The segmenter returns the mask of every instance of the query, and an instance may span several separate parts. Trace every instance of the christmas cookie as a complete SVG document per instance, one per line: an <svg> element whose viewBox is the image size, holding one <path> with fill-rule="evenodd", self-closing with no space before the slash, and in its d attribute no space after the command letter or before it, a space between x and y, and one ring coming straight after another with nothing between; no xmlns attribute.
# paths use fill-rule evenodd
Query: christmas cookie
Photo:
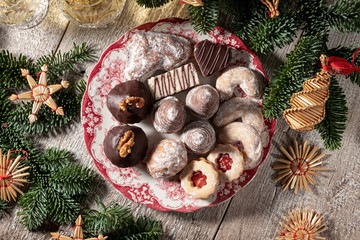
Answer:
<svg viewBox="0 0 360 240"><path fill-rule="evenodd" d="M219 178L218 173L214 167L212 163L208 162L205 158L200 158L191 161L182 171L180 174L181 186L185 191L188 194L198 199L203 198L207 198L214 193L219 183Z"/></svg>
<svg viewBox="0 0 360 240"><path fill-rule="evenodd" d="M234 91L238 86L242 89L247 96L255 98L261 97L260 96L261 81L251 69L245 67L237 66L238 67L233 67L225 70L217 79L216 84L216 88L219 92L221 101L229 99L234 95Z"/></svg>
<svg viewBox="0 0 360 240"><path fill-rule="evenodd" d="M185 145L180 141L175 140L171 139L164 139L153 149L147 162L147 170L150 175L155 178L169 178L174 176L182 170L186 166L187 162L187 153Z"/></svg>
<svg viewBox="0 0 360 240"><path fill-rule="evenodd" d="M215 44L207 40L199 42L195 45L194 50L194 55L197 62L204 77L205 76L212 76L215 72L220 71L228 66L231 56L231 52L229 47L219 44Z"/></svg>
<svg viewBox="0 0 360 240"><path fill-rule="evenodd" d="M167 97L155 105L154 113L153 118L154 119L153 123L154 127L158 132L163 133L173 133L177 132L181 130L185 123L186 117L186 113L184 104L174 97Z"/></svg>
<svg viewBox="0 0 360 240"><path fill-rule="evenodd" d="M245 165L245 169L250 169L256 167L261 159L263 150L260 134L255 128L250 125L240 122L234 122L226 126L221 129L220 130L218 138L221 143L227 143L235 145L239 145L242 149L240 149L244 156Z"/></svg>
<svg viewBox="0 0 360 240"><path fill-rule="evenodd" d="M214 146L216 141L216 137L215 132L213 128L208 122L202 121L194 121L196 122L192 122L184 127L183 132L181 136L181 141L183 141L191 152L197 154L204 154L210 151Z"/></svg>
<svg viewBox="0 0 360 240"><path fill-rule="evenodd" d="M157 32L147 32L139 31L131 36L131 40L126 44L126 56L127 62L124 70L125 80L137 80L144 81L154 74L158 70L162 70L169 71L185 63L191 54L191 45L189 41L182 37L175 35Z"/></svg>
<svg viewBox="0 0 360 240"><path fill-rule="evenodd" d="M213 119L213 122L216 127L222 127L239 119L244 123L248 124L252 126L259 131L261 131L265 128L263 115L261 111L257 106L257 104L253 102L248 99L237 97L235 97L226 101L221 104Z"/></svg>
<svg viewBox="0 0 360 240"><path fill-rule="evenodd" d="M104 148L104 152L108 159L115 165L122 168L130 167L135 165L142 161L146 154L148 147L148 141L146 136L144 132L141 128L134 126L122 125L113 128L108 132L104 140L103 144Z"/></svg>
<svg viewBox="0 0 360 240"><path fill-rule="evenodd" d="M188 109L190 109L194 116L195 116L202 119L208 119L212 117L216 112L218 110L219 104L219 95L216 89L211 86L206 84L207 85L204 85L198 86L189 91L186 97L186 105Z"/></svg>
<svg viewBox="0 0 360 240"><path fill-rule="evenodd" d="M219 174L220 178L223 182L230 182L234 180L238 179L244 170L244 162L243 155L237 148L230 144L219 144L208 154L207 160L213 163Z"/></svg>
<svg viewBox="0 0 360 240"><path fill-rule="evenodd" d="M152 108L153 104L153 100L151 94L144 83L135 80L121 83L113 88L109 93L107 97L107 106L112 115L119 121L126 124L129 123L135 123L139 122L145 118Z"/></svg>
<svg viewBox="0 0 360 240"><path fill-rule="evenodd" d="M167 96L175 94L188 89L192 87L201 84L196 70L192 62L175 69L163 74L148 79L148 85L153 96L157 100Z"/></svg>

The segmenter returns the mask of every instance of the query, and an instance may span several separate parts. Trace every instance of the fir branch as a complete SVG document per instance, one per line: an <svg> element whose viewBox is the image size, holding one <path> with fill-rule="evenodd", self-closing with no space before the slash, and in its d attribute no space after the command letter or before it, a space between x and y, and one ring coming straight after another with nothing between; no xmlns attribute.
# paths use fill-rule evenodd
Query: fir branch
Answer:
<svg viewBox="0 0 360 240"><path fill-rule="evenodd" d="M193 20L192 24L197 32L205 34L213 30L217 23L217 21L219 14L219 4L218 0L204 0L204 6L196 7L195 7L191 5L188 6L189 10L190 20Z"/></svg>
<svg viewBox="0 0 360 240"><path fill-rule="evenodd" d="M20 68L26 68L30 69L30 72L33 73L34 67L31 60L20 54L17 58L13 56L10 52L6 50L2 50L0 54L0 89L7 88L23 88L27 83L26 79L21 76Z"/></svg>
<svg viewBox="0 0 360 240"><path fill-rule="evenodd" d="M44 64L48 64L49 71L47 72L48 78L48 84L54 84L58 83L58 78L62 76L67 72L72 72L74 69L74 67L83 62L89 62L94 60L96 56L95 56L93 47L88 46L85 42L80 45L73 44L73 49L67 52L63 53L59 50L56 54L52 52L48 55L43 56L39 58L36 62L37 70L40 71L40 67Z"/></svg>
<svg viewBox="0 0 360 240"><path fill-rule="evenodd" d="M171 1L169 0L136 0L139 5L147 8L154 8L162 6Z"/></svg>
<svg viewBox="0 0 360 240"><path fill-rule="evenodd" d="M97 199L97 210L89 209L84 210L84 223L83 227L84 231L87 235L94 235L101 234L109 236L109 239L116 240L152 240L159 239L162 233L161 222L144 217L134 218L130 213L130 209L118 205L114 203L106 206Z"/></svg>
<svg viewBox="0 0 360 240"><path fill-rule="evenodd" d="M9 204L5 201L0 200L0 219L2 215L8 205Z"/></svg>
<svg viewBox="0 0 360 240"><path fill-rule="evenodd" d="M347 117L348 109L346 105L346 101L344 93L342 89L339 85L335 78L332 78L331 83L329 87L330 96L326 104L326 108L325 119L319 124L314 127L320 134L324 142L325 147L329 150L335 150L341 148L342 135L345 130L346 126Z"/></svg>
<svg viewBox="0 0 360 240"><path fill-rule="evenodd" d="M115 203L110 204L109 206L105 206L98 197L96 201L96 206L97 210L91 209L85 209L83 215L82 215L85 220L83 225L84 233L89 236L100 234L106 234L111 233L115 231L120 228L126 228L128 224L132 219L132 217L130 214L130 209L121 206Z"/></svg>
<svg viewBox="0 0 360 240"><path fill-rule="evenodd" d="M0 89L0 125L5 124L7 124L8 118L9 117L11 113L11 109L10 102L7 98L7 92L4 90L6 89Z"/></svg>
<svg viewBox="0 0 360 240"><path fill-rule="evenodd" d="M51 111L51 109L45 106L41 108L38 114L38 120L33 123L34 124L29 124L28 116L29 116L32 110L32 103L26 103L22 105L16 105L15 110L13 110L9 119L9 125L26 133L32 134L36 134L53 131L57 129L61 128L75 119L79 118L80 112L80 108L83 94L86 88L84 90L85 81L81 80L80 82L76 83L67 89L63 89L58 92L53 97L58 106L62 106L65 114L64 116L58 115ZM80 90L83 92L76 93L76 90Z"/></svg>
<svg viewBox="0 0 360 240"><path fill-rule="evenodd" d="M18 216L20 216L19 222L29 230L33 230L37 228L42 225L46 218L48 214L47 201L47 192L40 187L31 187L28 192L21 196L18 203L21 209L18 213Z"/></svg>
<svg viewBox="0 0 360 240"><path fill-rule="evenodd" d="M338 0L329 6L326 17L324 20L328 22L331 28L340 32L355 32L360 33L360 0Z"/></svg>
<svg viewBox="0 0 360 240"><path fill-rule="evenodd" d="M294 50L287 55L287 62L277 70L275 76L271 77L270 86L264 96L264 114L266 118L274 119L280 117L285 109L289 107L289 102L293 94L301 90L302 83L309 78L316 72L316 68L323 45L323 42L319 39L319 35L310 36L310 35L301 38Z"/></svg>
<svg viewBox="0 0 360 240"><path fill-rule="evenodd" d="M49 179L49 187L55 190L60 193L70 196L80 195L84 195L91 191L95 180L95 174L90 169L82 167L81 165L68 163L54 171L51 171L51 176Z"/></svg>

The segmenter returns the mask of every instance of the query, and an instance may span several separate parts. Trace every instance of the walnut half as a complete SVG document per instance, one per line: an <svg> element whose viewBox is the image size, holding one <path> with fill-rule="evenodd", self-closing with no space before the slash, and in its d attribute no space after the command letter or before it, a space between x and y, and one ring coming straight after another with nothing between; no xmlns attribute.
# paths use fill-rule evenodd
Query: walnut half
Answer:
<svg viewBox="0 0 360 240"><path fill-rule="evenodd" d="M131 153L131 147L136 143L134 142L135 134L130 130L126 132L125 132L124 136L120 138L119 144L118 147L120 157L124 158L129 154Z"/></svg>
<svg viewBox="0 0 360 240"><path fill-rule="evenodd" d="M138 108L142 108L144 106L145 102L144 98L140 97L129 97L122 100L118 103L119 108L123 111L126 111L128 106L135 105L137 109Z"/></svg>

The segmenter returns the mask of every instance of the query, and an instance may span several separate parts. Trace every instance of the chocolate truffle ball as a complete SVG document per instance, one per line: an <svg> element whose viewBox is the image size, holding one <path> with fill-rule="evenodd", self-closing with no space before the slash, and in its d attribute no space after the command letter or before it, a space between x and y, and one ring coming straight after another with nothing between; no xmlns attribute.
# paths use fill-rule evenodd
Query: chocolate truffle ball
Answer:
<svg viewBox="0 0 360 240"><path fill-rule="evenodd" d="M155 107L153 119L154 119L153 125L156 130L161 133L173 133L177 132L181 130L185 123L186 117L186 112L184 104L174 97L167 97L159 102Z"/></svg>
<svg viewBox="0 0 360 240"><path fill-rule="evenodd" d="M186 105L196 117L203 119L208 119L212 117L216 112L219 106L219 95L216 89L209 85L201 85L197 87L196 87L189 91L186 97Z"/></svg>
<svg viewBox="0 0 360 240"><path fill-rule="evenodd" d="M214 129L208 122L202 121L194 121L196 122L192 122L184 127L183 132L181 136L181 142L182 140L190 151L196 154L204 154L210 151L214 146L216 141L216 137Z"/></svg>
<svg viewBox="0 0 360 240"><path fill-rule="evenodd" d="M131 81L123 82L113 88L109 93L107 97L107 106L112 115L119 121L126 124L130 123L137 123L144 119L147 115L151 109L153 105L153 99L151 94L144 83L134 80Z"/></svg>
<svg viewBox="0 0 360 240"><path fill-rule="evenodd" d="M183 142L171 139L164 139L156 146L155 146L151 153L150 157L147 163L147 170L150 175L155 178L169 178L174 176L182 170L186 166L187 162L187 151L185 146Z"/></svg>
<svg viewBox="0 0 360 240"><path fill-rule="evenodd" d="M104 149L104 153L113 164L119 167L124 168L133 166L137 164L142 161L146 154L148 147L148 141L146 135L142 129L135 126L122 125L113 128L108 132L105 138L103 143Z"/></svg>

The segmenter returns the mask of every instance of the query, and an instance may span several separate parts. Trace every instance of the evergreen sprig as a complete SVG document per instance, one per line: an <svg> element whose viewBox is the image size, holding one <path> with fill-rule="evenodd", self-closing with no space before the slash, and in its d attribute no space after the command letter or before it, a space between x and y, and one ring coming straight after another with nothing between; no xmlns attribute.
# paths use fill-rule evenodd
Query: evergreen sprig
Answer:
<svg viewBox="0 0 360 240"><path fill-rule="evenodd" d="M136 0L139 5L147 8L154 8L162 6L171 1L169 0Z"/></svg>
<svg viewBox="0 0 360 240"><path fill-rule="evenodd" d="M8 204L6 201L4 201L0 200L0 218L1 218L4 211Z"/></svg>
<svg viewBox="0 0 360 240"><path fill-rule="evenodd" d="M342 135L345 130L346 126L347 117L348 109L346 105L346 101L344 93L342 89L339 85L335 78L331 78L331 83L329 87L330 96L326 104L326 108L325 119L319 124L315 126L316 129L320 134L324 142L325 147L330 150L335 150L341 148Z"/></svg>
<svg viewBox="0 0 360 240"><path fill-rule="evenodd" d="M329 23L330 27L340 32L355 32L360 33L360 0L338 0L329 6L325 20Z"/></svg>
<svg viewBox="0 0 360 240"><path fill-rule="evenodd" d="M189 5L189 9L190 19L191 20L193 21L194 29L200 33L204 33L205 34L211 31L216 25L218 20L219 12L219 4L218 0L204 0L204 6L196 7Z"/></svg>
<svg viewBox="0 0 360 240"><path fill-rule="evenodd" d="M97 210L89 209L84 210L83 219L84 217L84 223L83 227L84 231L87 236L93 236L99 234L107 235L112 240L154 240L159 239L163 232L160 222L141 216L138 219L131 215L130 209L120 206L115 203L106 206L97 199Z"/></svg>

